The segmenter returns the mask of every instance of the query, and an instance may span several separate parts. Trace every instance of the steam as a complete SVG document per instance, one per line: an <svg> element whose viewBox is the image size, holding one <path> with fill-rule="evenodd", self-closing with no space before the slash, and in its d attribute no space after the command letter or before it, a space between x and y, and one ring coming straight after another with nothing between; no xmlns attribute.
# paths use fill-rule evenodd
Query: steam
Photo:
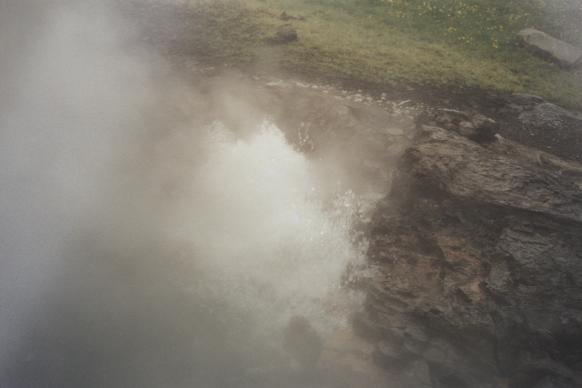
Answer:
<svg viewBox="0 0 582 388"><path fill-rule="evenodd" d="M51 6L1 2L0 6L1 42L9 48L1 60L0 123L0 236L0 385L14 387L198 387L253 386L257 374L283 375L293 364L278 341L287 321L295 315L304 315L323 336L344 323L348 306L339 288L347 264L359 254L348 238L354 205L349 193L337 193L333 207L322 205L330 200L315 178L310 162L286 143L280 130L253 111L231 129L219 117L241 117L240 102L235 116L228 109L234 103L209 102L187 79L171 72L162 59L140 47L130 23L99 3L54 2Z"/></svg>
<svg viewBox="0 0 582 388"><path fill-rule="evenodd" d="M2 6L1 18L3 43L9 48L6 57L2 56L2 90L0 170L2 185L0 201L3 216L0 225L2 232L1 308L0 347L5 351L10 348L7 343L15 340L28 319L41 302L46 284L59 266L63 248L73 232L95 208L106 183L104 178L115 154L126 145L135 132L135 125L148 85L144 67L127 55L123 56L114 32L100 19L96 19L89 13L62 6L33 5L4 2Z"/></svg>
<svg viewBox="0 0 582 388"><path fill-rule="evenodd" d="M202 258L198 263L218 278L213 284L224 290L228 300L237 300L244 304L257 304L253 307L259 321L268 322L274 319L289 318L290 313L313 314L321 313L321 299L340 287L340 279L349 261L356 256L348 235L351 215L349 208L336 216L324 212L315 180L308 161L287 144L281 131L271 124L265 123L247 140L241 140L219 124L211 127L206 138L208 157L198 168L182 188L181 196L172 209L171 223L165 230L175 230L174 239L190 243Z"/></svg>

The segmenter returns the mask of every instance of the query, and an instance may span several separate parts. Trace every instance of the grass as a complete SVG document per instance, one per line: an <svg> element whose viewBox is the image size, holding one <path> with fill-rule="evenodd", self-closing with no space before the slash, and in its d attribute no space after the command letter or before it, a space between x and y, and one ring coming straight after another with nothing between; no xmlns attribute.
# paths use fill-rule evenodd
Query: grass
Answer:
<svg viewBox="0 0 582 388"><path fill-rule="evenodd" d="M578 21L578 15L568 0L458 0L223 0L206 3L209 18L215 21L209 35L205 37L216 52L236 64L274 66L290 71L319 77L349 80L386 86L401 87L405 86L443 88L453 91L478 88L492 91L533 93L570 108L582 109L582 80L580 76L540 59L518 44L515 33L522 28L533 26L582 45L582 33ZM278 27L288 22L298 30L300 41L287 45L274 47L269 45L268 38L273 35ZM283 22L280 17L283 11L299 18Z"/></svg>

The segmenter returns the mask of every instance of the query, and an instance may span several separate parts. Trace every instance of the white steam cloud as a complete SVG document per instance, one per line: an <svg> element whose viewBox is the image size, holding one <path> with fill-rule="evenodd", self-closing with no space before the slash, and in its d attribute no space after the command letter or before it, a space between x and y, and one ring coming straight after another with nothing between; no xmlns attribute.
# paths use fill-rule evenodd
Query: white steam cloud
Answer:
<svg viewBox="0 0 582 388"><path fill-rule="evenodd" d="M244 140L207 111L228 113L228 106L212 106L181 78L171 74L162 59L140 48L129 23L98 3L57 2L48 3L1 0L0 5L1 41L5 54L0 59L0 211L0 387L191 387L260 386L244 382L255 368L281 368L287 362L279 340L288 319L295 315L305 316L322 335L345 320L345 303L338 296L340 281L348 263L359 255L348 238L352 214L349 198L337 197L341 204L324 211L322 193L308 160L289 146L278 128L254 116L245 121Z"/></svg>
<svg viewBox="0 0 582 388"><path fill-rule="evenodd" d="M6 343L16 340L26 323L21 319L31 319L37 304L42 304L43 289L60 264L63 248L84 218L94 211L103 192L114 156L135 136L136 127L150 87L144 66L129 55L123 55L115 31L107 22L105 11L94 12L57 3L52 6L30 2L3 2L1 7L2 43L7 52L2 58L2 81L0 121L0 168L2 220L0 224L2 239L0 281L1 306L0 347L3 352L10 348Z"/></svg>

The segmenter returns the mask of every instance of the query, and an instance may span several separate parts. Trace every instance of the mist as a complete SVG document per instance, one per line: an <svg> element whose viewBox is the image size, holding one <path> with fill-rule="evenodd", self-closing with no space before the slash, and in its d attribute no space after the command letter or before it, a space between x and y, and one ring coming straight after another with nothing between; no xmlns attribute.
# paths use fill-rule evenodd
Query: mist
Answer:
<svg viewBox="0 0 582 388"><path fill-rule="evenodd" d="M242 85L226 77L213 99L141 40L131 21L118 13L115 4L95 2L18 2L5 0L0 3L0 41L3 52L0 62L0 207L3 213L0 222L0 385L8 387L156 387L337 386L335 370L323 375L302 364L285 346L284 336L290 322L298 317L309 325L308 338L325 338L347 324L351 312L360 303L357 295L341 286L347 267L360 259L360 249L349 235L356 209L353 191L334 191L322 186L314 162L288 144L282 131L249 103L240 99Z"/></svg>

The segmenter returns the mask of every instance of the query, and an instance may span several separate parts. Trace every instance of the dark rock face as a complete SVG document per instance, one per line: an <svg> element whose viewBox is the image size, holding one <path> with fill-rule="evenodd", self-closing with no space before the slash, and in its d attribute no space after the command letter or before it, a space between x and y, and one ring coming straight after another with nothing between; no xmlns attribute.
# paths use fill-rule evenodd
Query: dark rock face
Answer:
<svg viewBox="0 0 582 388"><path fill-rule="evenodd" d="M505 100L500 110L503 122L499 131L502 135L525 145L543 150L559 156L563 158L582 162L582 116L545 101L539 97L528 95L514 95Z"/></svg>
<svg viewBox="0 0 582 388"><path fill-rule="evenodd" d="M582 222L582 194L580 190L582 181L565 176L559 171L544 168L534 164L528 164L507 156L501 156L461 137L457 137L439 128L433 127L424 127L422 131L430 140L418 143L408 151L405 157L412 175L432 182L431 189L440 189L456 197L507 207L541 213Z"/></svg>
<svg viewBox="0 0 582 388"><path fill-rule="evenodd" d="M544 102L536 105L530 110L526 110L519 114L518 118L526 135L539 138L545 143L547 143L546 148L550 153L556 150L564 150L565 156L570 157L576 160L581 161L582 155L579 147L581 142L582 132L582 117L573 114L560 107L553 104Z"/></svg>
<svg viewBox="0 0 582 388"><path fill-rule="evenodd" d="M582 385L582 243L579 238L582 233L582 166L501 138L492 144L480 145L456 133L435 127L424 126L402 159L389 196L378 207L368 233L370 237L369 258L377 273L366 285L367 299L365 312L356 319L356 327L376 343L376 361L395 373L407 374L410 387L576 387ZM424 368L425 373L410 373Z"/></svg>

